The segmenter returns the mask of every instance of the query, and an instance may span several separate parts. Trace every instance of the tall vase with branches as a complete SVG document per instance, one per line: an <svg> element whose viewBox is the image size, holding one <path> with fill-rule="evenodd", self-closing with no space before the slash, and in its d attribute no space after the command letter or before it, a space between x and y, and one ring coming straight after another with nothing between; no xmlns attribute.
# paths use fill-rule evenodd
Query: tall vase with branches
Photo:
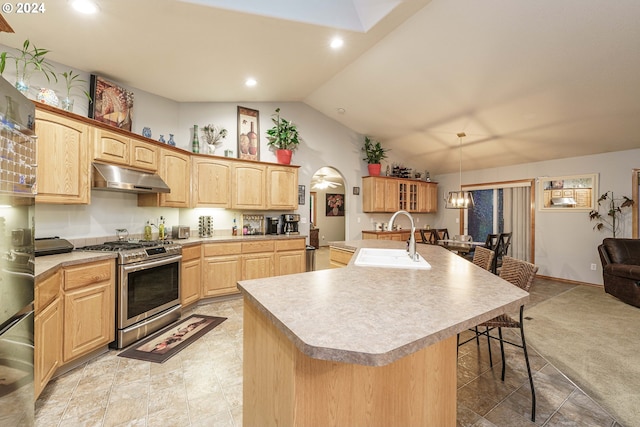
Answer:
<svg viewBox="0 0 640 427"><path fill-rule="evenodd" d="M53 69L53 65L46 60L46 56L50 51L46 49L38 48L27 39L23 44L22 49L18 49L16 54L5 52L0 53L0 75L2 75L5 69L7 59L12 59L15 61L16 73L16 80L15 87L26 95L29 89L29 81L33 72L37 71L43 73L49 83L52 77L57 82L57 76Z"/></svg>
<svg viewBox="0 0 640 427"><path fill-rule="evenodd" d="M597 202L598 206L597 210L593 210L588 213L591 221L597 221L593 228L595 230L608 230L612 232L614 239L620 227L621 217L624 213L623 209L631 207L634 205L634 200L624 196L615 199L613 191L607 191L599 197ZM601 207L606 209L604 213L600 213Z"/></svg>

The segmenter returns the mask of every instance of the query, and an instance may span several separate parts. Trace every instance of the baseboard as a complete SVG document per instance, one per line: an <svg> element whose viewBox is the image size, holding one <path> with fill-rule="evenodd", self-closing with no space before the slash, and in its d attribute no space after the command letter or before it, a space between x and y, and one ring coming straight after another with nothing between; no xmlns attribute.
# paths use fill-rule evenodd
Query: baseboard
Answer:
<svg viewBox="0 0 640 427"><path fill-rule="evenodd" d="M571 284L579 285L583 285L603 288L603 284L599 284L577 281L568 279L552 277L551 276L547 276L536 274L536 278L537 278L556 281Z"/></svg>

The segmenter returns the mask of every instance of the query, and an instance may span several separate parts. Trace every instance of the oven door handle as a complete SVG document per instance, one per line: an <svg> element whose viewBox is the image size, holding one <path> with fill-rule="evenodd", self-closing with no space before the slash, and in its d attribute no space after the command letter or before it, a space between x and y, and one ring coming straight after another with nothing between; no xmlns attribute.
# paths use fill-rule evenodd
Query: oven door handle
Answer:
<svg viewBox="0 0 640 427"><path fill-rule="evenodd" d="M182 255L177 255L168 258L156 259L158 260L145 261L138 263L127 265L122 266L123 270L122 271L126 273L129 273L137 271L156 267L182 261Z"/></svg>

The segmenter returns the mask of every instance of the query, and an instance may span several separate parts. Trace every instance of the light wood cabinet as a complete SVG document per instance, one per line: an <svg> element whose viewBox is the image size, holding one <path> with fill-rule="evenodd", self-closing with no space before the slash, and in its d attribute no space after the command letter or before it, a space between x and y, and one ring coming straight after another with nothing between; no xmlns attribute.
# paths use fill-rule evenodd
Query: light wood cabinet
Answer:
<svg viewBox="0 0 640 427"><path fill-rule="evenodd" d="M416 213L431 213L437 211L437 183L389 177L370 177L363 177L363 212L370 212L391 213L401 209Z"/></svg>
<svg viewBox="0 0 640 427"><path fill-rule="evenodd" d="M410 230L386 231L372 231L362 230L362 236L363 240L372 239L379 240L406 241L410 238L411 232ZM422 241L421 235L419 230L416 230L414 236L417 243Z"/></svg>
<svg viewBox="0 0 640 427"><path fill-rule="evenodd" d="M138 206L150 206L171 207L186 208L190 207L191 191L191 179L190 156L172 149L162 149L160 152L160 166L158 173L172 191L170 193L150 194L138 194Z"/></svg>
<svg viewBox="0 0 640 427"><path fill-rule="evenodd" d="M94 130L82 122L67 117L36 109L36 132L38 136L37 171L37 188L36 203L65 204L90 204L90 178L91 174L89 158L95 134Z"/></svg>
<svg viewBox="0 0 640 427"><path fill-rule="evenodd" d="M34 389L36 399L62 363L62 324L63 320L62 309L62 301L60 295L62 273L58 270L54 275L36 284L34 304L35 313L34 322Z"/></svg>
<svg viewBox="0 0 640 427"><path fill-rule="evenodd" d="M266 208L266 195L264 190L266 185L266 168L264 164L250 163L235 163L232 170L233 174L232 185L232 208L241 209L258 209L262 210Z"/></svg>
<svg viewBox="0 0 640 427"><path fill-rule="evenodd" d="M96 160L111 164L115 164L140 169L156 172L158 168L159 148L149 143L122 135L122 134L103 129L98 128L94 144L93 157Z"/></svg>
<svg viewBox="0 0 640 427"><path fill-rule="evenodd" d="M232 163L227 160L208 158L197 156L193 156L192 161L192 178L193 182L192 203L192 207L206 207L231 208L231 177Z"/></svg>
<svg viewBox="0 0 640 427"><path fill-rule="evenodd" d="M106 260L67 267L63 268L64 309L63 342L63 359L65 363L75 359L113 341L115 332L115 260Z"/></svg>
<svg viewBox="0 0 640 427"><path fill-rule="evenodd" d="M330 262L330 268L338 268L345 267L350 261L354 253L354 251L336 247L330 246L330 256L329 254Z"/></svg>
<svg viewBox="0 0 640 427"><path fill-rule="evenodd" d="M306 271L306 244L305 239L294 239L290 240L276 240L275 267L275 276L279 276L283 275L301 273Z"/></svg>
<svg viewBox="0 0 640 427"><path fill-rule="evenodd" d="M241 255L242 244L238 242L236 243L207 243L202 245L202 254L203 258L202 267L202 297L211 297L238 293L237 283L241 278Z"/></svg>
<svg viewBox="0 0 640 427"><path fill-rule="evenodd" d="M592 204L592 188L564 188L562 189L546 189L543 193L543 199L544 207L547 208L552 207L552 199L561 198L573 199L576 204L572 207L581 208L590 208Z"/></svg>
<svg viewBox="0 0 640 427"><path fill-rule="evenodd" d="M272 277L275 273L274 263L275 259L274 253L275 249L275 242L272 240L262 240L251 242L242 242L242 280L248 280L261 278Z"/></svg>
<svg viewBox="0 0 640 427"><path fill-rule="evenodd" d="M274 166L268 165L266 169L267 177L267 183L266 187L267 193L267 209L280 210L294 210L298 208L298 169L285 166Z"/></svg>
<svg viewBox="0 0 640 427"><path fill-rule="evenodd" d="M201 245L197 245L184 247L182 251L181 278L181 287L180 291L181 299L181 303L183 307L187 306L199 300L201 291L201 279L202 275L201 268Z"/></svg>

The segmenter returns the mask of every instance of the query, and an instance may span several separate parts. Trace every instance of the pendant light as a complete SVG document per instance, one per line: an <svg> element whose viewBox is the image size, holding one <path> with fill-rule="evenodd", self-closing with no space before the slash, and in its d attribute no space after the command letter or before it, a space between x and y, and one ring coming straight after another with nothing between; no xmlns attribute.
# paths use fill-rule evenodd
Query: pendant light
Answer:
<svg viewBox="0 0 640 427"><path fill-rule="evenodd" d="M474 200L471 192L462 190L462 138L467 135L463 132L457 133L459 140L459 177L460 187L459 191L450 191L446 200L446 209L467 209L474 206Z"/></svg>

